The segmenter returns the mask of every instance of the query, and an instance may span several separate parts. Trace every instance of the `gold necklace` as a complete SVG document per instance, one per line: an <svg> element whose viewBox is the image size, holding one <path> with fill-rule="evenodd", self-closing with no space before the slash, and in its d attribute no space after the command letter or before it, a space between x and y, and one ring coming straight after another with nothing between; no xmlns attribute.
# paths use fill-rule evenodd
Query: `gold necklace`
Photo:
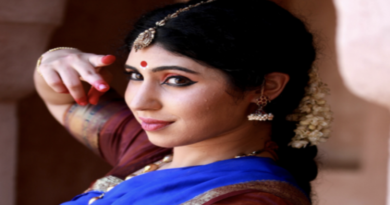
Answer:
<svg viewBox="0 0 390 205"><path fill-rule="evenodd" d="M172 161L173 157L174 156L170 154L170 155L165 156L163 159L156 162L148 165L144 167L144 168L133 173L129 175L125 178L125 181L130 179L141 174L148 173L146 172L151 172L157 170L162 166ZM103 198L105 195L105 193L102 193L100 196L94 197L89 200L88 205L90 205L96 201ZM117 183L117 184L109 186L106 190L106 192L110 191L112 189L117 185L120 183Z"/></svg>
<svg viewBox="0 0 390 205"><path fill-rule="evenodd" d="M144 167L144 168L133 173L129 175L124 179L127 180L128 180L132 178L141 174L142 174L153 171L157 170L164 165L168 163L172 162L173 156L172 154L165 156L163 159L156 162L148 165Z"/></svg>

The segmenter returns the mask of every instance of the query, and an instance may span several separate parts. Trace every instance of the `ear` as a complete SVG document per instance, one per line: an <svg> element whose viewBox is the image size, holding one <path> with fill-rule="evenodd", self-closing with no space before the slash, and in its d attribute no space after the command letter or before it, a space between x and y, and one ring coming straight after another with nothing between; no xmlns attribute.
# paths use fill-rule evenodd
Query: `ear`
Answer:
<svg viewBox="0 0 390 205"><path fill-rule="evenodd" d="M275 72L265 75L264 81L265 80L264 86L263 95L267 96L270 100L272 100L279 96L284 89L290 78L288 74L276 72ZM258 88L260 89L256 89L256 94L253 100L254 104L256 102L261 93L261 87Z"/></svg>

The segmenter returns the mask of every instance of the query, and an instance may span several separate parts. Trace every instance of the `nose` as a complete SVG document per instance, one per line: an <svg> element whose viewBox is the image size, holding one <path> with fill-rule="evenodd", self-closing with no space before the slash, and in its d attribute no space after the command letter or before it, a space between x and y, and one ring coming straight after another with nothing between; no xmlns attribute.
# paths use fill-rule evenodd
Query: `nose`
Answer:
<svg viewBox="0 0 390 205"><path fill-rule="evenodd" d="M158 83L154 84L153 82L149 82L145 80L135 83L136 84L129 83L125 94L126 101L128 105L132 111L138 111L157 110L161 109L162 105L160 100L159 99L160 96L159 87Z"/></svg>

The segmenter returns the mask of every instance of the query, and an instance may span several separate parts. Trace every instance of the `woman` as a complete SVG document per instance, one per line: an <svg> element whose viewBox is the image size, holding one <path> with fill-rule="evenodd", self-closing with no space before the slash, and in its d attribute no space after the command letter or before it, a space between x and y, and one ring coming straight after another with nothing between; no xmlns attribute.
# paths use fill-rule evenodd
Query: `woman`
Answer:
<svg viewBox="0 0 390 205"><path fill-rule="evenodd" d="M323 99L326 91L312 66L315 56L312 37L301 21L272 2L265 0L214 0L204 1L194 0L187 3L176 4L152 11L140 19L125 40L125 48L129 53L125 68L129 81L124 100L109 89L107 71L100 68L113 63L115 57L89 54L70 48L61 48L50 50L39 59L35 79L37 89L54 117L78 139L114 166L108 175L96 181L86 192L63 204L231 204L310 204L311 182L317 176L317 167L314 158L317 152L316 144L325 140L329 132L330 112ZM93 86L87 96L84 92L80 78Z"/></svg>

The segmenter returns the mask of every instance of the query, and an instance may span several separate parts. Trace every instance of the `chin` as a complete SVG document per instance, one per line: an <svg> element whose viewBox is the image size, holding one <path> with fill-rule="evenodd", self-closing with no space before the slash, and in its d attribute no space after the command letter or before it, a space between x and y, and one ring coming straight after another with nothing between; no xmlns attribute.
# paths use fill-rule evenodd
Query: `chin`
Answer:
<svg viewBox="0 0 390 205"><path fill-rule="evenodd" d="M169 134L164 134L148 133L147 131L147 135L150 142L155 145L159 147L167 148L171 148L192 144L192 142L188 142L183 140L176 140L179 139L183 139L183 137L181 136Z"/></svg>
<svg viewBox="0 0 390 205"><path fill-rule="evenodd" d="M147 133L148 138L150 142L156 146L166 148L172 148L176 146L177 146L177 144L168 139L162 135L159 135Z"/></svg>

